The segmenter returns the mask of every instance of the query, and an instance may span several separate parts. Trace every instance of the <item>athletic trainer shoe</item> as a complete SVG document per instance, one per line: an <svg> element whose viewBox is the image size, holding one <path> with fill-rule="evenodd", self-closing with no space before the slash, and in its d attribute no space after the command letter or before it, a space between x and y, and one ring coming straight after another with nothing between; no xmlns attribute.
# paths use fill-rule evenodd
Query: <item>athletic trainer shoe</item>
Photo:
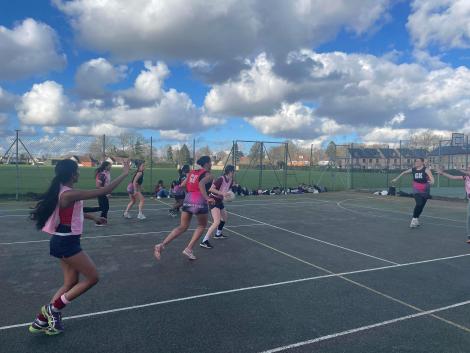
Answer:
<svg viewBox="0 0 470 353"><path fill-rule="evenodd" d="M217 233L214 237L214 239L224 239L229 238L223 234L217 235Z"/></svg>
<svg viewBox="0 0 470 353"><path fill-rule="evenodd" d="M186 249L183 250L185 251L181 252L186 256L187 256L189 260L195 260L197 259L193 253L192 250Z"/></svg>
<svg viewBox="0 0 470 353"><path fill-rule="evenodd" d="M128 212L124 212L123 215L123 217L127 219L131 219L132 217Z"/></svg>
<svg viewBox="0 0 470 353"><path fill-rule="evenodd" d="M41 309L42 314L48 319L48 329L44 332L48 335L56 335L61 333L65 330L64 329L62 322L62 317L61 312L57 312L52 310L52 304L44 305Z"/></svg>
<svg viewBox="0 0 470 353"><path fill-rule="evenodd" d="M139 220L143 220L147 218L146 217L144 214L140 213L139 213L137 217Z"/></svg>
<svg viewBox="0 0 470 353"><path fill-rule="evenodd" d="M419 227L419 222L417 218L412 218L412 220L410 224L410 228L415 228Z"/></svg>
<svg viewBox="0 0 470 353"><path fill-rule="evenodd" d="M47 322L43 323L38 319L36 318L33 322L29 327L29 332L33 333L37 333L44 332L48 329L49 326Z"/></svg>
<svg viewBox="0 0 470 353"><path fill-rule="evenodd" d="M213 247L208 240L202 242L201 241L200 246L207 249L212 249Z"/></svg>

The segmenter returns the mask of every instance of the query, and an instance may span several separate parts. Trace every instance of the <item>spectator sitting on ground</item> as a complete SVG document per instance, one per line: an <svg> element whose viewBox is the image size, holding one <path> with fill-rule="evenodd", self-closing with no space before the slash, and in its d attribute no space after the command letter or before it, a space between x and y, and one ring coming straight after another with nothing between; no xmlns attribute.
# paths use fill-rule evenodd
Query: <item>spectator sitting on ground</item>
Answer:
<svg viewBox="0 0 470 353"><path fill-rule="evenodd" d="M165 198L169 198L169 193L167 189L165 188L162 180L159 180L155 187L155 195L157 199Z"/></svg>

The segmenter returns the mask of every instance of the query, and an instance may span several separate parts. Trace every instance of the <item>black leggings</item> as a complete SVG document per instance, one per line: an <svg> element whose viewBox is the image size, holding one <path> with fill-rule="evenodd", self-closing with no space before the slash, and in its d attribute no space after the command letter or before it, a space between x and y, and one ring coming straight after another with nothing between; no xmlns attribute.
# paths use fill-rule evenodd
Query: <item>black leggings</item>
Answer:
<svg viewBox="0 0 470 353"><path fill-rule="evenodd" d="M425 206L428 199L428 197L427 195L419 194L415 194L414 197L416 204L413 213L413 218L419 218Z"/></svg>
<svg viewBox="0 0 470 353"><path fill-rule="evenodd" d="M103 195L98 197L98 201L101 212L101 217L106 218L107 218L109 209L109 201L107 196L105 195Z"/></svg>

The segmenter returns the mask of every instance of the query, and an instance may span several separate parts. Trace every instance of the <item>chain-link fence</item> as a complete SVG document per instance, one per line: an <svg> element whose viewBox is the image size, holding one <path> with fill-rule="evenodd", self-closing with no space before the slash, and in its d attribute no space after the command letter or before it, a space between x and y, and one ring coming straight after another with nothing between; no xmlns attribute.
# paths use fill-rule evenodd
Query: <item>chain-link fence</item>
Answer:
<svg viewBox="0 0 470 353"><path fill-rule="evenodd" d="M354 144L330 144L327 149L307 148L286 142L236 140L232 142L220 141L188 140L174 145L167 144L152 137L145 137L135 134L122 134L118 137L98 136L80 136L64 134L33 136L19 132L16 136L8 136L0 141L0 196L14 199L33 198L46 190L53 176L55 163L64 158L76 158L81 166L78 187L92 189L95 185L95 170L105 159L113 163L112 174L117 174L124 160L128 158L135 162L146 161L144 188L145 193L153 193L155 185L160 179L167 188L178 177L177 169L185 164L192 165L202 155L212 156L214 174L220 174L227 164L235 164L237 171L236 181L251 193L268 190L282 192L288 189L299 189L313 187L333 190L363 189L372 191L385 190L392 185L391 181L402 171L412 167L416 158L423 157L433 170L440 166L454 175L469 167L470 145L468 136L454 134L450 140L435 141L430 147L420 147L413 141L402 140L395 144L370 145ZM463 183L436 175L436 183L433 189L433 195L463 197ZM411 179L405 176L397 184L398 189L406 192L410 191ZM115 191L125 195L126 182Z"/></svg>

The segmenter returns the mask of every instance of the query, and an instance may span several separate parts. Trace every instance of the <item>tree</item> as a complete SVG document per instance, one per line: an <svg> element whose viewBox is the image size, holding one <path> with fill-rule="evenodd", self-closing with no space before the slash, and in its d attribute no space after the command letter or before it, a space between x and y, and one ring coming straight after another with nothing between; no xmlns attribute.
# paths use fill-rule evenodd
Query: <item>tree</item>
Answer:
<svg viewBox="0 0 470 353"><path fill-rule="evenodd" d="M436 134L431 130L427 130L420 133L411 134L409 137L409 148L422 149L431 150L432 148L437 146L442 138L441 136Z"/></svg>
<svg viewBox="0 0 470 353"><path fill-rule="evenodd" d="M328 145L326 151L327 156L329 161L335 161L336 159L336 145L332 140Z"/></svg>
<svg viewBox="0 0 470 353"><path fill-rule="evenodd" d="M225 151L218 151L215 155L215 162L217 163L221 161L226 162L228 155ZM232 163L232 161L227 161L228 164Z"/></svg>
<svg viewBox="0 0 470 353"><path fill-rule="evenodd" d="M231 154L232 162L235 155L235 160L237 164L239 163L240 159L240 158L244 156L243 152L239 149L238 143L236 143L232 146L231 150Z"/></svg>
<svg viewBox="0 0 470 353"><path fill-rule="evenodd" d="M142 142L140 138L138 138L134 145L134 157L139 159L142 160L144 159L144 147Z"/></svg>
<svg viewBox="0 0 470 353"><path fill-rule="evenodd" d="M91 143L88 149L88 151L93 158L98 159L98 160L102 158L103 154L103 136L96 136L95 139Z"/></svg>
<svg viewBox="0 0 470 353"><path fill-rule="evenodd" d="M196 153L196 158L200 158L202 156L212 156L212 153L208 145L205 146L199 149Z"/></svg>
<svg viewBox="0 0 470 353"><path fill-rule="evenodd" d="M186 144L183 144L178 154L178 163L181 165L187 164L191 164L192 161L189 149Z"/></svg>
<svg viewBox="0 0 470 353"><path fill-rule="evenodd" d="M255 160L259 161L261 157L262 155L264 159L264 149L262 152L261 147L261 143L259 142L257 142L251 146L248 157L251 159L249 160Z"/></svg>
<svg viewBox="0 0 470 353"><path fill-rule="evenodd" d="M172 146L168 146L166 153L166 158L168 162L174 162L174 157L173 150Z"/></svg>

